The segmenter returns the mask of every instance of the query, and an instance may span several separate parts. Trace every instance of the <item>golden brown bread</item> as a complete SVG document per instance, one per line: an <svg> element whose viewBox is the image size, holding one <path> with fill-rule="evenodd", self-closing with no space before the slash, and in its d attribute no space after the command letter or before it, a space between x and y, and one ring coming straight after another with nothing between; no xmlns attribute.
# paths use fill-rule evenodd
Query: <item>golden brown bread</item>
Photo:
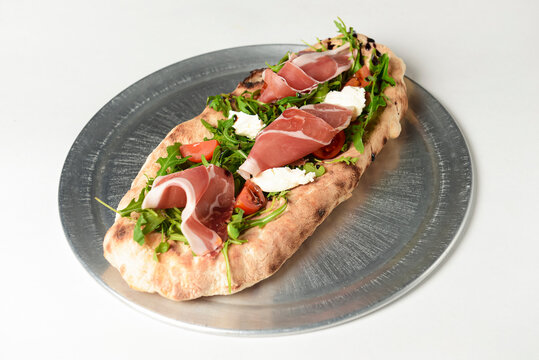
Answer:
<svg viewBox="0 0 539 360"><path fill-rule="evenodd" d="M240 291L272 275L290 257L337 205L351 196L362 174L372 161L371 157L379 152L388 139L397 137L401 129L400 122L407 108L406 88L404 81L405 64L385 46L376 43L376 50L389 55L389 73L396 81L395 86L386 88L385 93L389 98L387 106L375 122L369 125L365 141L365 150L361 155L352 147L341 156L358 157L358 162L348 165L342 162L325 164L326 173L311 183L294 188L289 192L287 209L278 219L269 223L263 228L250 228L241 238L249 241L242 245L229 246L229 257L232 279L232 293ZM136 290L156 292L172 300L185 300L205 296L229 294L226 266L223 255L211 256L193 256L189 247L179 242L169 241L170 249L159 257L159 262L153 261L153 250L161 240L161 234L152 233L146 236L146 244L141 246L133 240L134 221L128 218L118 218L106 234L104 242L104 256L118 270L129 285ZM166 147L178 142L186 144L200 141L211 135L200 121L201 117L214 126L223 115L207 107L200 115L175 127L149 156L133 183L131 188L122 199L118 208L124 208L132 199L137 197L146 182L144 174L153 177L160 167L155 160L166 155ZM232 92L238 96L245 90L254 91L263 85L261 70L255 70ZM340 45L339 37L323 41L325 45ZM368 39L362 35L357 35L364 45ZM363 47L363 55L369 55L373 48L368 51Z"/></svg>

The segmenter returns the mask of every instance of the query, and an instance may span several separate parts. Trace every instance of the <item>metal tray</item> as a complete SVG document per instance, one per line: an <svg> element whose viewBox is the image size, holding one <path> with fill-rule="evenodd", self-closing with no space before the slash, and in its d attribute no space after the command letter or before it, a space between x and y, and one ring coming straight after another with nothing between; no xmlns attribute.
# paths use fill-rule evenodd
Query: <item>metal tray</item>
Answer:
<svg viewBox="0 0 539 360"><path fill-rule="evenodd" d="M172 127L199 114L204 107L207 96L230 91L253 69L278 61L286 51L302 49L301 45L256 45L212 52L179 62L154 73L136 83L111 100L90 120L75 141L66 159L59 186L60 213L67 240L81 263L98 282L128 304L153 317L182 327L215 333L246 335L270 335L302 332L331 326L360 317L394 300L412 288L438 265L459 236L470 208L473 183L471 157L464 138L451 116L434 97L412 80L407 79L409 108L401 137L389 142L363 176L353 196L337 208L284 266L273 276L249 289L231 296L217 296L185 302L173 302L157 295L132 291L104 258L102 244L105 231L113 224L114 214L94 200L95 195L113 206L118 203L148 155Z"/></svg>

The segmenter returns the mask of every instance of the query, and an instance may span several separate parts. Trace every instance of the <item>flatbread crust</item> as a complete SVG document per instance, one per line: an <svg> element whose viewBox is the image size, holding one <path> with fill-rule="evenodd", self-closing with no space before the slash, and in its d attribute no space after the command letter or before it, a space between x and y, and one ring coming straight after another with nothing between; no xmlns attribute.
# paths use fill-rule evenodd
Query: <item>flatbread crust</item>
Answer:
<svg viewBox="0 0 539 360"><path fill-rule="evenodd" d="M153 233L146 236L146 242L142 247L133 240L134 220L118 217L106 234L104 241L104 256L121 274L130 287L137 290L158 294L173 300L185 300L214 295L225 295L245 289L275 273L282 265L314 231L339 203L349 198L356 187L362 174L372 161L372 156L378 154L388 139L397 137L402 129L400 124L408 105L404 80L405 64L388 48L369 39L371 48L368 52L363 46L363 54L369 56L374 49L389 55L389 73L397 84L384 90L389 99L387 106L375 122L369 125L363 154L359 154L353 146L341 156L358 157L356 164L347 164L342 162L325 164L326 173L311 183L293 188L287 196L288 204L286 211L277 219L260 228L249 229L241 238L249 241L242 245L230 245L229 250L232 290L228 288L226 265L222 254L215 256L193 256L189 247L179 242L170 241L170 250L159 256L159 263L153 260L153 250L161 240L161 234ZM223 115L207 107L200 115L175 127L149 156L133 183L131 188L121 200L118 208L122 209L133 199L138 197L146 182L145 175L154 176L158 170L157 159L166 156L166 147L176 142L187 143L197 142L212 136L200 122L201 117L215 126ZM254 91L262 86L262 70L255 70L233 91L237 96L245 90ZM340 45L340 37L323 41L325 46ZM365 45L368 41L364 35L358 35L359 40Z"/></svg>

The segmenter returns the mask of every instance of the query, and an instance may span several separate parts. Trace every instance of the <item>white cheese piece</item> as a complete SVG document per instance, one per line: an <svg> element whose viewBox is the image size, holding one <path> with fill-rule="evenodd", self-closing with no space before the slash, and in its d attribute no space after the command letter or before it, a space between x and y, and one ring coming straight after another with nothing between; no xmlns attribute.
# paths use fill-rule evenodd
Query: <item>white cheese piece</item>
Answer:
<svg viewBox="0 0 539 360"><path fill-rule="evenodd" d="M306 173L306 171L301 169L291 169L287 167L280 167L276 168L272 168L264 171L253 178L251 180L265 192L275 192L287 190L295 187L301 185L314 181L315 173L312 172Z"/></svg>
<svg viewBox="0 0 539 360"><path fill-rule="evenodd" d="M360 114L363 109L365 105L365 92L364 88L350 86L346 86L340 91L330 91L326 96L324 102L330 104L339 105L351 109L353 112L353 120Z"/></svg>
<svg viewBox="0 0 539 360"><path fill-rule="evenodd" d="M236 134L239 135L245 136L251 139L255 138L265 125L264 124L257 115L252 115L241 112L229 111L229 116L237 115L237 119L232 126L235 130Z"/></svg>

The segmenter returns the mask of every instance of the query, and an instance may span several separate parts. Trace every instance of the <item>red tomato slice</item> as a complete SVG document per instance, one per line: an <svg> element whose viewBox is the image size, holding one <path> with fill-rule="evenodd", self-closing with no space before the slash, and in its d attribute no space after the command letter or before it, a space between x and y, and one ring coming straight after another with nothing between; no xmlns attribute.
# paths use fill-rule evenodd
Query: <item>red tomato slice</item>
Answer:
<svg viewBox="0 0 539 360"><path fill-rule="evenodd" d="M266 203L266 199L261 188L251 181L247 180L243 188L237 198L235 207L238 208L243 209L245 215L249 215L254 213L263 207Z"/></svg>
<svg viewBox="0 0 539 360"><path fill-rule="evenodd" d="M312 153L314 156L320 159L330 159L334 157L339 154L344 144L346 136L343 130L336 135L328 145L321 148Z"/></svg>
<svg viewBox="0 0 539 360"><path fill-rule="evenodd" d="M345 86L349 86L358 87L360 86L360 82L356 77L352 77L346 82Z"/></svg>
<svg viewBox="0 0 539 360"><path fill-rule="evenodd" d="M202 154L208 162L210 161L213 155L214 150L219 144L217 140L209 140L206 141L190 144L180 146L180 152L183 157L191 156L190 161L198 163L202 163Z"/></svg>
<svg viewBox="0 0 539 360"><path fill-rule="evenodd" d="M369 85L370 83L366 78L371 75L369 68L367 65L365 65L359 69L353 76L345 85L346 86L356 86L365 87Z"/></svg>

